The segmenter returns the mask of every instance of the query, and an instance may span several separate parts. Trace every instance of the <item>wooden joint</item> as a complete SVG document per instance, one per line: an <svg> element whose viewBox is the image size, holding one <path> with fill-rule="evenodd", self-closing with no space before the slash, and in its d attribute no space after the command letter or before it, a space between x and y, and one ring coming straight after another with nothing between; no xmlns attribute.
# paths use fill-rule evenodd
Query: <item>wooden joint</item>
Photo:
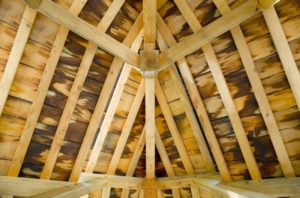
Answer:
<svg viewBox="0 0 300 198"><path fill-rule="evenodd" d="M156 76L159 65L159 51L157 50L142 50L140 53L140 68L143 76L146 77L154 77Z"/></svg>
<svg viewBox="0 0 300 198"><path fill-rule="evenodd" d="M30 8L37 9L39 8L42 2L42 0L24 0L25 2Z"/></svg>

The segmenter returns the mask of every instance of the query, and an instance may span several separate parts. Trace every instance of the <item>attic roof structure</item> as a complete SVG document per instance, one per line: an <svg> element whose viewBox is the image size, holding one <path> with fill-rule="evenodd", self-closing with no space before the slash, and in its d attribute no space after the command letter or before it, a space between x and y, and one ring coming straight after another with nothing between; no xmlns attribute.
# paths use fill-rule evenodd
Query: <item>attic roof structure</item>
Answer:
<svg viewBox="0 0 300 198"><path fill-rule="evenodd" d="M17 197L56 198L83 197L141 198L172 197L215 198L232 197L237 198L300 197L300 9L300 0L89 0L0 0L0 197L5 198Z"/></svg>

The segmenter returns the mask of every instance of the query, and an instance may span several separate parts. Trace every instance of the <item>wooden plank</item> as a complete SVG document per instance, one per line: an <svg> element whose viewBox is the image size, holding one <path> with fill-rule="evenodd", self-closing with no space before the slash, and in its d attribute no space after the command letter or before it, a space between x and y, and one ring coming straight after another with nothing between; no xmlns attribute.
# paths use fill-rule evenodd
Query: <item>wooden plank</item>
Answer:
<svg viewBox="0 0 300 198"><path fill-rule="evenodd" d="M278 0L258 0L257 2L259 7L264 8L262 9L266 9L270 7L276 3L280 1Z"/></svg>
<svg viewBox="0 0 300 198"><path fill-rule="evenodd" d="M145 95L146 115L146 125L145 123L146 129L146 178L149 179L154 179L155 177L155 131L156 127L155 122L155 79L153 78L145 78Z"/></svg>
<svg viewBox="0 0 300 198"><path fill-rule="evenodd" d="M227 166L223 156L222 152L211 123L203 101L200 95L194 79L190 70L187 62L185 58L178 60L177 64L186 86L192 102L194 107L196 111L204 132L208 141L210 148L215 159L216 163L224 181L231 181L231 177ZM164 38L164 42L165 42L170 46L175 45L176 41L172 34L160 16L161 15L157 15L158 27L159 33L158 40L162 39L160 35Z"/></svg>
<svg viewBox="0 0 300 198"><path fill-rule="evenodd" d="M14 156L7 175L10 176L18 176L20 170L32 136L34 129L36 125L46 97L48 88L49 88L57 64L66 40L69 30L62 26L60 26L52 48L46 65L42 76L36 93L36 97L31 106L23 131ZM84 6L87 0L75 0L71 7L70 6L69 12L75 15L78 15Z"/></svg>
<svg viewBox="0 0 300 198"><path fill-rule="evenodd" d="M283 172L286 177L294 177L295 175L292 165L287 152L283 141L275 118L263 86L259 76L256 71L256 67L252 58L244 36L242 31L239 26L231 29L231 33L238 50L250 82L261 112L268 130L273 145L279 161ZM230 11L230 7L227 4L225 0L212 0L220 11L222 15Z"/></svg>
<svg viewBox="0 0 300 198"><path fill-rule="evenodd" d="M80 93L90 68L92 62L97 50L97 46L93 43L89 42L89 43L84 54L76 76L73 84L66 104L63 112L53 140L48 156L41 174L40 178L45 179L49 179L53 170L60 149L62 144L70 122L72 116L76 106ZM97 29L103 32L106 32L113 20L119 11L125 0L117 0L119 1L114 1L101 20L101 21L97 27ZM109 17L109 22L107 21Z"/></svg>
<svg viewBox="0 0 300 198"><path fill-rule="evenodd" d="M120 76L112 97L110 101L110 104L108 108L102 124L100 130L99 134L97 138L89 160L85 171L88 173L92 173L97 162L98 157L100 152L101 152L104 142L108 132L108 130L114 115L120 99L124 89L127 80L130 74L131 68L131 66L126 63L123 68L122 72ZM133 51L138 51L140 47L142 40L142 31L141 31L134 42L132 46Z"/></svg>
<svg viewBox="0 0 300 198"><path fill-rule="evenodd" d="M111 66L110 70L106 79L100 95L97 102L94 112L92 116L81 147L78 154L73 168L70 177L69 181L77 181L79 177L83 167L85 161L98 128L98 127L110 98L114 85L114 84L110 82L115 82L118 77L122 67L123 62L120 58L115 58ZM134 40L140 32L142 27L142 15L139 15L136 21L133 25L130 31L127 35L123 43L129 47L134 41Z"/></svg>
<svg viewBox="0 0 300 198"><path fill-rule="evenodd" d="M279 19L275 9L274 7L270 7L262 12L273 40L274 44L276 48L286 74L288 80L292 90L299 110L300 110L300 73L297 66L290 48L286 37Z"/></svg>
<svg viewBox="0 0 300 198"><path fill-rule="evenodd" d="M175 173L168 155L161 138L156 128L155 140L156 142L156 146L161 158L165 168L168 176L175 176ZM176 198L180 198L180 193L178 189L172 189L173 197Z"/></svg>
<svg viewBox="0 0 300 198"><path fill-rule="evenodd" d="M139 59L139 55L131 50L126 46L120 43L116 40L104 33L98 30L91 25L87 23L83 20L71 14L64 9L60 6L50 0L43 0L34 5L35 0L27 0L26 2L33 7L38 11L43 14L47 16L56 22L67 27L74 32L86 39L94 43L104 50L115 56L119 57L127 63L130 64L138 69Z"/></svg>
<svg viewBox="0 0 300 198"><path fill-rule="evenodd" d="M234 9L229 13L220 18L208 25L199 32L193 34L193 35L189 36L167 50L159 55L160 61L160 65L159 70L161 70L178 60L187 55L197 50L206 44L212 39L222 34L227 31L251 17L255 15L259 11L256 9L256 5L254 1L247 1L237 8Z"/></svg>
<svg viewBox="0 0 300 198"><path fill-rule="evenodd" d="M27 6L23 14L17 33L10 53L6 64L4 72L0 81L0 88L1 92L0 97L0 116L1 116L12 84L16 73L27 42L32 27L36 17L37 13L36 11Z"/></svg>
<svg viewBox="0 0 300 198"><path fill-rule="evenodd" d="M155 92L156 96L157 99L163 114L166 121L171 134L175 145L177 149L183 164L188 174L194 174L194 170L190 159L184 144L177 126L170 109L166 98L160 85L158 80L156 80Z"/></svg>

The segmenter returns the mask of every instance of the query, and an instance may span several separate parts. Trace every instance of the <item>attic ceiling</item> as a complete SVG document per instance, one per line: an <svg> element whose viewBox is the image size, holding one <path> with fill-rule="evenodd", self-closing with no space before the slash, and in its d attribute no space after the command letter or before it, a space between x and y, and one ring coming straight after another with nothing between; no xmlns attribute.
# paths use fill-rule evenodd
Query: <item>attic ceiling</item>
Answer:
<svg viewBox="0 0 300 198"><path fill-rule="evenodd" d="M77 182L82 172L147 178L181 176L219 172L224 181L229 181L300 176L300 170L300 55L300 6L298 0L282 0L265 10L265 3L270 1L233 0L158 0L156 4L149 0L78 0L38 1L0 0L0 175ZM175 189L170 188L162 191L163 197L205 197L207 192L198 191L195 187ZM102 193L108 197L137 197L139 191L106 188ZM149 8L143 11L143 2ZM100 191L92 196L102 196Z"/></svg>

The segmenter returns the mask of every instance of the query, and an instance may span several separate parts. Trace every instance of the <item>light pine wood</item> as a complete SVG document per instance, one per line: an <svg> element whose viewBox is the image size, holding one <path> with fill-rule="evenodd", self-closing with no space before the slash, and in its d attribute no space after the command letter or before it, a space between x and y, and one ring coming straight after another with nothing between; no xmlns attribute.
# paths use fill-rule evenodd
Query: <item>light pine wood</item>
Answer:
<svg viewBox="0 0 300 198"><path fill-rule="evenodd" d="M146 178L149 179L154 179L155 177L155 131L156 127L155 122L155 79L153 78L145 78L145 90L146 88L145 95L146 115L146 125L145 123L146 129Z"/></svg>
<svg viewBox="0 0 300 198"><path fill-rule="evenodd" d="M185 58L181 58L177 63L179 70L187 88L191 100L198 116L200 122L203 128L204 133L208 141L211 151L213 155L215 160L221 175L224 181L230 181L232 180L226 163L219 144L207 113L204 103L199 93L197 86L190 70L187 62ZM176 45L176 41L172 34L160 16L161 15L157 15L157 24L159 32L158 36L158 40L161 40L163 46L166 41L168 46Z"/></svg>
<svg viewBox="0 0 300 198"><path fill-rule="evenodd" d="M273 6L263 11L263 15L267 24L269 30L281 61L287 78L292 90L299 110L300 110L300 73L292 53L288 42L277 14L275 9Z"/></svg>
<svg viewBox="0 0 300 198"><path fill-rule="evenodd" d="M74 32L86 39L96 44L97 46L113 55L119 57L127 63L138 69L139 59L139 55L135 52L131 50L126 46L109 36L103 32L98 30L94 27L83 20L71 14L64 9L60 6L50 0L42 0L38 7L37 6L37 11L45 15L53 20L59 24L63 25L67 27ZM29 3L36 0L27 0L28 4Z"/></svg>
<svg viewBox="0 0 300 198"><path fill-rule="evenodd" d="M26 197L31 196L55 189L68 186L74 186L74 183L57 181L43 180L34 179L28 178L19 178L4 176L0 176L0 195L5 194L17 196L24 196Z"/></svg>
<svg viewBox="0 0 300 198"><path fill-rule="evenodd" d="M135 120L142 102L145 94L145 87L144 78L141 82L138 90L132 105L126 121L120 136L118 143L113 155L110 163L107 170L107 174L111 175L115 174L115 172L119 163L121 157L127 142L129 136L133 126ZM103 198L105 197L109 197L111 188L105 188L103 191L102 196Z"/></svg>
<svg viewBox="0 0 300 198"><path fill-rule="evenodd" d="M110 125L118 105L126 83L130 74L131 70L132 67L126 63L124 66L119 78L118 82L116 86L105 116L101 125L99 134L98 135L93 149L89 160L86 168L85 172L90 173L92 173L97 162L98 157L101 151L107 135ZM138 51L140 47L143 38L142 37L142 30L136 38L132 46L133 51Z"/></svg>
<svg viewBox="0 0 300 198"><path fill-rule="evenodd" d="M156 19L157 5L157 1L155 0L143 0L143 12L144 30L145 49L153 49L155 44L156 38Z"/></svg>
<svg viewBox="0 0 300 198"><path fill-rule="evenodd" d="M276 3L280 1L278 0L257 0L258 6L264 9L266 9L270 7Z"/></svg>
<svg viewBox="0 0 300 198"><path fill-rule="evenodd" d="M25 124L23 131L14 156L8 171L7 176L18 176L20 170L26 153L32 136L40 114L45 99L57 64L69 32L70 31L63 26L59 26L56 38L55 39L47 62L42 76L37 90L35 99L32 104L29 111L28 117ZM76 16L80 13L86 2L86 0L75 0L71 6L69 12Z"/></svg>
<svg viewBox="0 0 300 198"><path fill-rule="evenodd" d="M194 170L190 159L182 139L179 131L176 124L171 111L168 104L166 97L164 94L160 84L158 80L156 80L155 91L156 97L161 109L173 139L175 145L178 151L179 155L182 160L184 167L188 174L194 174Z"/></svg>
<svg viewBox="0 0 300 198"><path fill-rule="evenodd" d="M175 173L168 155L161 138L159 133L158 132L156 128L155 140L156 142L156 146L161 158L165 168L168 176L171 177L171 176L175 176ZM172 189L172 193L174 198L180 198L180 193L178 189ZM158 190L158 193L161 194L160 191Z"/></svg>
<svg viewBox="0 0 300 198"><path fill-rule="evenodd" d="M140 84L137 94L134 100L129 113L121 134L120 138L119 138L117 146L115 150L111 161L107 171L107 174L115 174L116 169L118 164L127 142L129 136L140 107L145 94L145 80L143 79Z"/></svg>
<svg viewBox="0 0 300 198"><path fill-rule="evenodd" d="M250 82L252 86L258 104L266 125L272 142L283 172L286 177L294 177L295 173L290 160L283 141L272 110L263 86L259 76L257 72L256 73L256 68L242 31L238 25L237 27L231 29L231 33L238 50ZM224 14L230 11L230 7L227 5L225 0L212 0L223 15Z"/></svg>
<svg viewBox="0 0 300 198"><path fill-rule="evenodd" d="M210 43L207 43L202 49L205 56L211 72L216 84L231 123L235 133L243 155L251 176L255 180L261 180L261 175L249 142L248 140L240 118L234 103L231 95L226 81L215 53ZM196 23L197 19L188 5L182 6L187 3L183 0L177 0L182 3L177 5L183 16L187 15L186 12L190 13L189 16L185 18L193 31L194 32L200 32L202 28L200 23ZM193 14L193 18L192 19L191 14Z"/></svg>
<svg viewBox="0 0 300 198"><path fill-rule="evenodd" d="M60 120L46 161L41 174L40 178L45 179L50 179L59 151L61 147L70 122L72 116L74 111L82 88L86 78L92 62L97 50L97 46L93 43L89 42L84 54L73 84L66 104ZM118 0L113 2L101 20L101 21L97 27L97 29L103 32L106 32L113 20L119 11L125 0Z"/></svg>
<svg viewBox="0 0 300 198"><path fill-rule="evenodd" d="M0 81L0 116L1 116L11 87L16 73L24 50L34 22L37 14L37 12L31 8L27 6L26 7L22 17L13 45L6 64L4 72Z"/></svg>
<svg viewBox="0 0 300 198"><path fill-rule="evenodd" d="M94 112L92 116L84 138L78 154L73 168L69 180L72 181L77 181L83 168L84 163L86 159L92 143L100 122L103 116L106 107L109 101L111 93L112 93L114 85L115 84L111 82L116 82L122 68L123 62L120 58L114 58L113 62L110 68L110 70L106 79L100 95L97 102ZM142 15L139 16L133 25L130 31L127 35L123 42L126 46L130 46L134 41L138 34L140 34L143 24Z"/></svg>
<svg viewBox="0 0 300 198"><path fill-rule="evenodd" d="M126 173L126 176L131 176L133 175L136 168L138 162L145 146L145 126L140 137L137 145L132 156L133 156L128 167L128 169ZM129 194L129 190L127 189L123 189L122 193L121 198L128 198ZM141 191L140 195L140 197L142 193Z"/></svg>
<svg viewBox="0 0 300 198"><path fill-rule="evenodd" d="M247 1L235 9L234 9L229 13L220 18L208 25L199 32L193 34L187 37L175 45L165 51L159 55L160 63L159 70L162 70L167 67L174 63L174 62L195 51L202 47L206 44L212 39L220 35L253 16L257 13L256 4L254 1Z"/></svg>

